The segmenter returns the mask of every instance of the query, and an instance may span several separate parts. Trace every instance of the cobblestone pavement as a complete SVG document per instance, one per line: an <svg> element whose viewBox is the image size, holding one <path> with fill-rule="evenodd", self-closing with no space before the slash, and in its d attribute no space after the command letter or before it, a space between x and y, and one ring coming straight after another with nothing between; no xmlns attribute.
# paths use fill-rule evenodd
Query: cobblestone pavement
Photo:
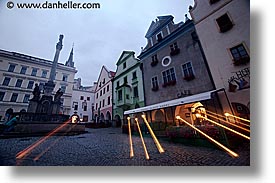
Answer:
<svg viewBox="0 0 275 183"><path fill-rule="evenodd" d="M106 129L86 129L89 133L73 136L53 136L47 139L29 152L24 158L16 159L16 154L23 150L34 143L42 137L28 137L20 138L0 139L0 165L9 166L96 166L249 166L250 162L250 150L249 143L243 145L239 148L234 150L239 154L239 158L233 158L223 151L219 149L207 147L188 146L178 143L173 143L160 138L160 142L165 151L164 153L160 154L157 149L151 137L145 137L144 140L151 160L146 160L141 140L139 136L133 136L134 155L133 159L129 157L129 139L127 134L122 134L120 128L108 128Z"/></svg>

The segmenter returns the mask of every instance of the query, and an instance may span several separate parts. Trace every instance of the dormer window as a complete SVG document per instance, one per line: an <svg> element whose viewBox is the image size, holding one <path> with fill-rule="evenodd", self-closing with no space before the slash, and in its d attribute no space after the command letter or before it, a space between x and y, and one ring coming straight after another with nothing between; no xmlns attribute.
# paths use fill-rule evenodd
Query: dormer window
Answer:
<svg viewBox="0 0 275 183"><path fill-rule="evenodd" d="M163 37L162 32L161 32L157 34L156 37L158 42L162 41Z"/></svg>

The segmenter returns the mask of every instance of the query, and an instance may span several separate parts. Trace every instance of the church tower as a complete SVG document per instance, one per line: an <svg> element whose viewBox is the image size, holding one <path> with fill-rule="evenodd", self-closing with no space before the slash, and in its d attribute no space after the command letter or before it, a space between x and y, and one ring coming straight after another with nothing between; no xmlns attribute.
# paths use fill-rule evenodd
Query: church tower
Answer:
<svg viewBox="0 0 275 183"><path fill-rule="evenodd" d="M73 49L74 45L73 45L68 59L65 64L65 65L70 67L74 67L73 56Z"/></svg>

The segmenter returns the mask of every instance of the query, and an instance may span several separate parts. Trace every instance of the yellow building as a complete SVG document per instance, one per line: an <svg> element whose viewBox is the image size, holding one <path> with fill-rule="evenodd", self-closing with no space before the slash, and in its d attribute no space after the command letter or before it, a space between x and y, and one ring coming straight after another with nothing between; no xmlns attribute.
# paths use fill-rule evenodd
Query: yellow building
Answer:
<svg viewBox="0 0 275 183"><path fill-rule="evenodd" d="M49 79L52 65L52 61L39 58L19 53L4 50L0 50L0 120L3 120L6 112L9 108L14 112L27 111L29 99L33 98L32 97L32 92L36 84L38 84L43 95L43 86ZM70 114L71 106L71 102L73 90L74 78L77 71L74 66L73 59L73 50L72 50L69 57L68 61L64 64L58 63L56 70L55 84L54 93L60 88L64 93L62 97L62 103L61 112L64 114Z"/></svg>

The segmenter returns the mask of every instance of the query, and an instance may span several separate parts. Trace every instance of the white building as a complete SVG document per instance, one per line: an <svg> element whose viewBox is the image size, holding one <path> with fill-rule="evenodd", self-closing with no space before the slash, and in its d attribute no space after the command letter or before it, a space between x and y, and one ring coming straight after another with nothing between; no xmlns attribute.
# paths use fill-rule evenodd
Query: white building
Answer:
<svg viewBox="0 0 275 183"><path fill-rule="evenodd" d="M72 104L71 102L72 109L70 115L72 115L75 113L77 113L84 123L85 122L89 122L93 121L94 117L94 104L95 100L94 96L95 96L96 81L93 86L85 86L85 87L81 85L81 78L77 78L79 79L75 79L72 96Z"/></svg>
<svg viewBox="0 0 275 183"><path fill-rule="evenodd" d="M216 88L224 88L228 96L222 94L219 95L224 112L232 112L236 115L249 118L250 112L250 81L250 4L249 0L194 0L194 7L190 7L189 12L195 24L196 31L200 41L210 68L210 69Z"/></svg>
<svg viewBox="0 0 275 183"><path fill-rule="evenodd" d="M14 112L27 111L29 99L32 98L32 93L35 83L39 85L43 92L43 86L48 80L50 76L51 67L53 62L51 60L47 60L19 53L4 50L0 50L0 118L2 121L4 117L7 110L10 109ZM73 53L72 50L70 56L68 60L65 64L58 63L56 71L54 94L60 87L64 93L61 99L63 104L62 107L61 112L65 114L70 114L71 110L71 101L72 97L73 89L74 78L77 71L74 65L72 59Z"/></svg>

